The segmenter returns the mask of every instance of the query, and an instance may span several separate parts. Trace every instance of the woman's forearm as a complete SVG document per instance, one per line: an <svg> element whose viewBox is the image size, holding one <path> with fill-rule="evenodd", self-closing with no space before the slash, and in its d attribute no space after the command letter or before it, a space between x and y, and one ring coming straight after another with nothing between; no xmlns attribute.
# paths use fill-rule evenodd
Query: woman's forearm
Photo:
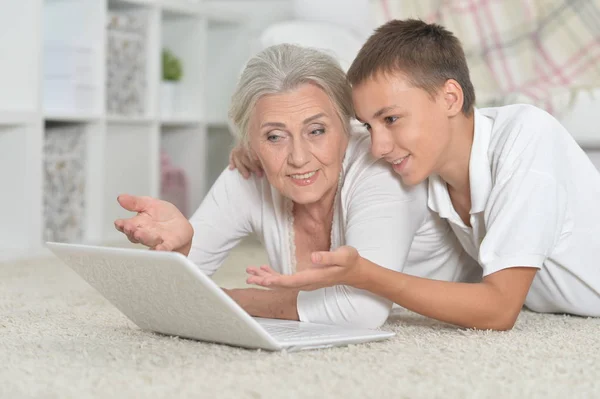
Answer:
<svg viewBox="0 0 600 399"><path fill-rule="evenodd" d="M390 300L405 308L428 317L456 325L469 328L504 330L512 328L518 314L511 310L511 306L503 306L503 296L494 286L484 283L469 284L434 280L412 276L387 269L377 265L363 258L358 258L361 263L360 282L353 284L358 288L365 289Z"/></svg>
<svg viewBox="0 0 600 399"><path fill-rule="evenodd" d="M291 320L299 320L297 309L297 302L298 290L269 290L249 288L243 289L225 289L224 291L251 315L256 317L273 318Z"/></svg>

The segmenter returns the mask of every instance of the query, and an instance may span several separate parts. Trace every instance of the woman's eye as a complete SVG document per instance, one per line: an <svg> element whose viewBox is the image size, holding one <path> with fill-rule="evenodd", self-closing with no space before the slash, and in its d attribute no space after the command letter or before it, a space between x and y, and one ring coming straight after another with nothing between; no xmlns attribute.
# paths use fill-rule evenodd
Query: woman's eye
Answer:
<svg viewBox="0 0 600 399"><path fill-rule="evenodd" d="M389 117L385 117L384 119L387 125L392 124L399 118L395 116L387 116Z"/></svg>
<svg viewBox="0 0 600 399"><path fill-rule="evenodd" d="M321 135L325 133L325 129L316 129L311 131L311 134L316 136Z"/></svg>
<svg viewBox="0 0 600 399"><path fill-rule="evenodd" d="M280 140L281 138L281 136L276 135L272 134L267 136L267 140L271 142L276 142Z"/></svg>

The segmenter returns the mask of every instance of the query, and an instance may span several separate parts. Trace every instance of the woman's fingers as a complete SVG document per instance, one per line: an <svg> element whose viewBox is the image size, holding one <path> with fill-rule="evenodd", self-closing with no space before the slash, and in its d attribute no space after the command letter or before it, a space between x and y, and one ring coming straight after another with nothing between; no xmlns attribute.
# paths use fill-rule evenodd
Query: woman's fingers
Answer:
<svg viewBox="0 0 600 399"><path fill-rule="evenodd" d="M117 219L119 220L115 220L114 225L117 230L123 233L124 232L123 229L125 221L121 219Z"/></svg>
<svg viewBox="0 0 600 399"><path fill-rule="evenodd" d="M163 249L169 247L165 243L164 234L151 223L148 223L148 219L138 215L129 219L122 219L115 221L115 227L120 231L126 235L129 241L135 244L142 244L153 249L157 249L157 246L162 245L163 250L171 250L169 249Z"/></svg>
<svg viewBox="0 0 600 399"><path fill-rule="evenodd" d="M153 198L149 197L135 196L127 194L122 194L117 197L117 200L122 207L127 210L134 212L142 212L152 205Z"/></svg>
<svg viewBox="0 0 600 399"><path fill-rule="evenodd" d="M139 242L147 247L154 248L164 243L164 241L160 234L149 230L140 228L136 230L133 234L133 238Z"/></svg>
<svg viewBox="0 0 600 399"><path fill-rule="evenodd" d="M150 247L154 250L159 251L163 251L170 252L174 250L174 249L173 245L169 244L168 242L162 241L161 242L152 247Z"/></svg>
<svg viewBox="0 0 600 399"><path fill-rule="evenodd" d="M126 234L126 236L130 242L134 244L138 244L139 242L135 239L133 234Z"/></svg>

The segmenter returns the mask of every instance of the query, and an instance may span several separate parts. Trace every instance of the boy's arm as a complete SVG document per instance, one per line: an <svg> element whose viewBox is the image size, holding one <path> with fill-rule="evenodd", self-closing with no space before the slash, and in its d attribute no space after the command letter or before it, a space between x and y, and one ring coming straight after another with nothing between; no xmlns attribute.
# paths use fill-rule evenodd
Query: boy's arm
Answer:
<svg viewBox="0 0 600 399"><path fill-rule="evenodd" d="M533 267L514 267L505 269L484 277L483 282L474 284L439 281L416 277L391 271L360 257L357 259L360 278L353 284L390 300L414 312L449 323L468 328L506 330L512 328L520 312L534 277L538 269Z"/></svg>

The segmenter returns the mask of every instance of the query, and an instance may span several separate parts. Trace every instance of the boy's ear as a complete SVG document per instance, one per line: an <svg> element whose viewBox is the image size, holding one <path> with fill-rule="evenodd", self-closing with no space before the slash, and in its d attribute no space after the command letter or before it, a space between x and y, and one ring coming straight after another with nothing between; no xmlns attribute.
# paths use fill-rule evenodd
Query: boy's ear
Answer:
<svg viewBox="0 0 600 399"><path fill-rule="evenodd" d="M443 96L448 114L448 116L454 116L462 112L462 108L464 101L464 97L461 85L456 80L452 79L448 79L445 83L442 89L443 91Z"/></svg>

